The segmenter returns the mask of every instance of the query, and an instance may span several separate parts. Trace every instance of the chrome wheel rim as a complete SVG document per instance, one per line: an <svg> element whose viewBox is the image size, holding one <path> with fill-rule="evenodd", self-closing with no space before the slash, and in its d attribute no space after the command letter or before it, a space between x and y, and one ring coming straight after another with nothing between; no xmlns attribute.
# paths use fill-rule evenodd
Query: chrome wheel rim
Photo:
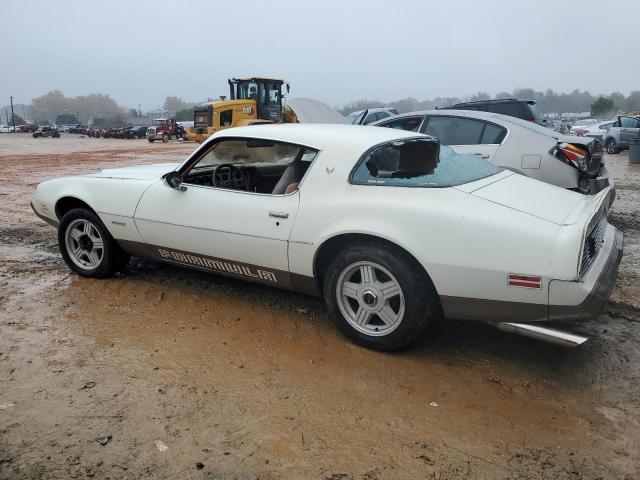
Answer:
<svg viewBox="0 0 640 480"><path fill-rule="evenodd" d="M615 149L615 145L613 141L609 141L607 144L607 153L611 153L610 154L614 153Z"/></svg>
<svg viewBox="0 0 640 480"><path fill-rule="evenodd" d="M65 244L66 250L70 258L75 265L85 270L92 270L98 267L102 261L104 254L104 243L99 231L94 224L87 220L83 219L78 219L71 222L67 227L65 233Z"/></svg>
<svg viewBox="0 0 640 480"><path fill-rule="evenodd" d="M405 301L402 289L396 278L385 268L373 262L361 261L352 264L345 268L339 277L336 286L336 296L339 308L343 316L352 327L362 333L372 336L382 336L390 334L401 324L405 310Z"/></svg>

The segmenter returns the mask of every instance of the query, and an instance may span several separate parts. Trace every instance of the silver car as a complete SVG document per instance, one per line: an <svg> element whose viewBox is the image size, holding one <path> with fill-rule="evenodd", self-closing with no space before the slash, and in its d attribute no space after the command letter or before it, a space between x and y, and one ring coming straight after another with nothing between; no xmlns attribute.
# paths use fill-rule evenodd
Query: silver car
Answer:
<svg viewBox="0 0 640 480"><path fill-rule="evenodd" d="M602 142L592 138L564 135L537 124L514 117L494 113L464 110L446 110L442 109L403 114L376 122L370 125L420 132L439 138L442 143L452 147L457 153L475 155L508 169L550 184L588 194L596 194L612 183L602 162L603 156Z"/></svg>
<svg viewBox="0 0 640 480"><path fill-rule="evenodd" d="M629 140L635 137L640 139L640 117L623 116L619 116L612 126L607 129L604 135L604 143L608 154L615 154L621 151L629 148Z"/></svg>

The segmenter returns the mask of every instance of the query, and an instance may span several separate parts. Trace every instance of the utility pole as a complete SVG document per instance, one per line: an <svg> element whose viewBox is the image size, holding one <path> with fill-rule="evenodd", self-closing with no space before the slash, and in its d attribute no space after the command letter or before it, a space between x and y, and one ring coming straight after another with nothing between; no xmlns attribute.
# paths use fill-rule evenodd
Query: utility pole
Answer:
<svg viewBox="0 0 640 480"><path fill-rule="evenodd" d="M81 123L79 121L79 112L76 112L76 122L77 124Z"/></svg>
<svg viewBox="0 0 640 480"><path fill-rule="evenodd" d="M141 109L141 104L139 104L139 110L138 108L139 115L137 116L141 117L142 116Z"/></svg>
<svg viewBox="0 0 640 480"><path fill-rule="evenodd" d="M25 107L23 103L22 107L23 111L23 119L26 123L27 122L26 113Z"/></svg>
<svg viewBox="0 0 640 480"><path fill-rule="evenodd" d="M5 109L5 113L6 117L7 127L9 126L8 111L9 110Z"/></svg>
<svg viewBox="0 0 640 480"><path fill-rule="evenodd" d="M15 118L13 104L13 98L11 95L10 100L11 105L12 117L13 131L15 134Z"/></svg>

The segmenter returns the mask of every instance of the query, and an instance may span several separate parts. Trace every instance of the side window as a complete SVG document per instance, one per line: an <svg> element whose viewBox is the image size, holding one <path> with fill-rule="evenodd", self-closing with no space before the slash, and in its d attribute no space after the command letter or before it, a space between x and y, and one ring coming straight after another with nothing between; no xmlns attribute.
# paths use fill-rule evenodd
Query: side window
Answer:
<svg viewBox="0 0 640 480"><path fill-rule="evenodd" d="M231 110L226 110L220 113L220 126L231 126L232 124L232 112L234 112L230 109Z"/></svg>
<svg viewBox="0 0 640 480"><path fill-rule="evenodd" d="M482 121L457 117L439 116L431 116L426 124L422 128L422 133L437 137L444 145L475 145L480 143L482 131L484 126Z"/></svg>
<svg viewBox="0 0 640 480"><path fill-rule="evenodd" d="M482 136L481 143L484 144L500 144L506 134L506 130L503 128L493 124L486 123L484 132Z"/></svg>
<svg viewBox="0 0 640 480"><path fill-rule="evenodd" d="M417 132L420 125L422 123L423 117L408 117L395 120L391 120L381 125L382 127L398 129L410 131Z"/></svg>
<svg viewBox="0 0 640 480"><path fill-rule="evenodd" d="M387 112L377 112L376 115L376 120L380 120L384 118L386 118L390 116Z"/></svg>

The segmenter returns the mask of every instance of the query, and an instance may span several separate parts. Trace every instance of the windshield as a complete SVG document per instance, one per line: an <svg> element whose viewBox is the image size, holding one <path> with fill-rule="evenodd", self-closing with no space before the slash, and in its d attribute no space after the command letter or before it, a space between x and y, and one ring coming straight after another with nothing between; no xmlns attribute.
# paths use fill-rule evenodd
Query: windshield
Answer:
<svg viewBox="0 0 640 480"><path fill-rule="evenodd" d="M154 119L153 125L165 125L166 123L166 119L156 119L155 121Z"/></svg>
<svg viewBox="0 0 640 480"><path fill-rule="evenodd" d="M353 112L347 115L346 114L346 119L350 122L348 123L353 123L356 119L358 117L362 114L362 111L357 111L359 112Z"/></svg>
<svg viewBox="0 0 640 480"><path fill-rule="evenodd" d="M364 156L354 171L351 178L352 183L363 185L378 185L408 187L439 188L465 184L499 173L504 170L488 162L475 155L463 156L456 153L450 148L440 144L432 139L413 139L390 142L374 148Z"/></svg>

